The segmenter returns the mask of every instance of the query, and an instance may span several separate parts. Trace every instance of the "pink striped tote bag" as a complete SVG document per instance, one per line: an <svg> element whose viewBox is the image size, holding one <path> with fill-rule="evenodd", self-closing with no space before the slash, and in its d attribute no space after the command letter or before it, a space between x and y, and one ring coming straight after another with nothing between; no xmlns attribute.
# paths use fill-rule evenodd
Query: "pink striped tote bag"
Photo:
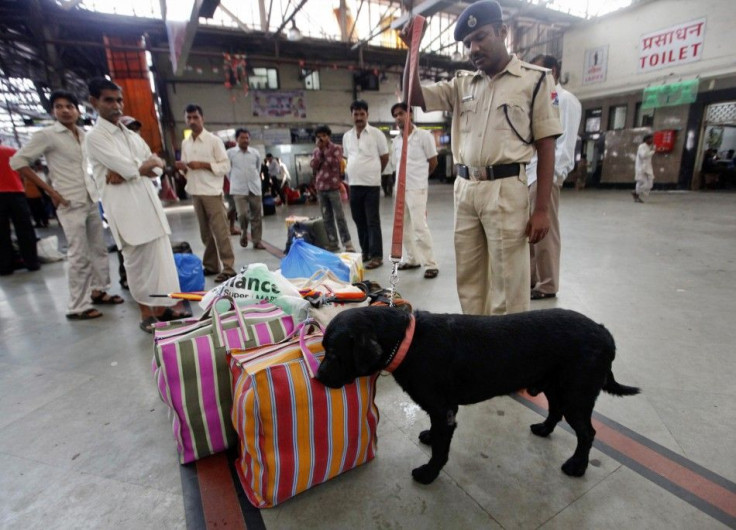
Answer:
<svg viewBox="0 0 736 530"><path fill-rule="evenodd" d="M280 342L294 333L295 327L294 319L273 304L264 303L239 308L221 315L214 311L207 311L201 319L157 328L154 334L153 374L161 399L168 405L172 422L172 429L181 464L187 463L224 450L236 444L237 437L231 423L232 387L226 354L231 349L241 349Z"/></svg>

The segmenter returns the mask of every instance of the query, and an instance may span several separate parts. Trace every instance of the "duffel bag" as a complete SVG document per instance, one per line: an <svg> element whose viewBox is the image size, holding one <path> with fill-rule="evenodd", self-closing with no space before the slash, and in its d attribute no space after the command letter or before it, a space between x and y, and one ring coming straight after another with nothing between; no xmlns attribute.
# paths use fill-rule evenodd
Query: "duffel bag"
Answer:
<svg viewBox="0 0 736 530"><path fill-rule="evenodd" d="M236 445L237 437L231 423L232 387L226 352L234 348L240 349L279 342L294 333L295 327L293 318L272 304L266 303L246 306L221 314L213 310L216 300L200 319L191 319L161 324L154 330L154 352L152 364L153 375L161 398L169 407L172 420L172 426L180 462L184 464L227 449Z"/></svg>
<svg viewBox="0 0 736 530"><path fill-rule="evenodd" d="M374 402L376 375L359 378L339 389L328 388L313 377L324 354L321 332L304 337L306 327L302 327L300 337L280 344L230 353L230 365L234 380L233 423L240 439L240 454L236 467L243 489L250 502L257 508L272 507L310 488L373 459L376 451L376 431L379 415Z"/></svg>

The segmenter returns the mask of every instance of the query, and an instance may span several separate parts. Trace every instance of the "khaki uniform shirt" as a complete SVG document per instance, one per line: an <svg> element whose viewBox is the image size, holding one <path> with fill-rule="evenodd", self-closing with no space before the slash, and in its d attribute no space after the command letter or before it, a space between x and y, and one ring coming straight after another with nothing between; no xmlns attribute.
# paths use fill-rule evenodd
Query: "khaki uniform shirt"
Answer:
<svg viewBox="0 0 736 530"><path fill-rule="evenodd" d="M532 115L531 106L533 91L543 72L548 70L521 61L513 54L508 64L501 72L491 78L481 71L459 71L453 79L421 87L427 111L438 110L452 111L452 151L456 163L472 166L483 166L512 163L528 164L535 150L534 145L522 142L513 131L504 113L505 106L512 125L525 140L546 138L559 136L562 132L556 101L554 79L548 72L536 96Z"/></svg>

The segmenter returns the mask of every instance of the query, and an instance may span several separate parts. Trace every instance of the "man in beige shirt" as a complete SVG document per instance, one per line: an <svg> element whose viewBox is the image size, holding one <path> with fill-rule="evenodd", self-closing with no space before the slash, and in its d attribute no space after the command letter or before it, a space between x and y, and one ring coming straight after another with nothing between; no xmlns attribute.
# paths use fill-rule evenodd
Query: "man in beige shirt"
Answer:
<svg viewBox="0 0 736 530"><path fill-rule="evenodd" d="M505 43L508 33L499 4L494 1L481 1L468 6L458 18L454 38L463 43L477 71L459 71L452 80L421 86L416 71L410 101L426 110L444 110L453 112L451 145L458 175L454 187L455 217L455 246L458 294L463 312L467 314L505 314L529 310L530 301L530 271L529 244L541 240L549 230L548 208L553 177L555 138L562 133L558 112L554 104L554 82L548 70L525 63L508 53ZM525 168L536 148L538 155L538 189L535 211L530 215ZM408 93L410 71L407 57L404 85ZM403 36L409 48L410 23Z"/></svg>
<svg viewBox="0 0 736 530"><path fill-rule="evenodd" d="M235 275L233 250L229 237L230 233L226 210L222 198L224 178L232 167L222 140L204 128L203 111L198 105L189 104L185 110L186 123L193 133L182 143L181 160L176 163L177 169L184 174L187 180L186 191L192 198L200 229L200 235L205 248L203 259L205 274L217 274L214 281L221 283Z"/></svg>
<svg viewBox="0 0 736 530"><path fill-rule="evenodd" d="M99 194L92 178L87 171L87 162L83 146L85 131L76 125L79 116L78 101L74 94L64 91L54 91L49 98L56 123L35 133L31 138L10 160L11 167L21 175L49 193L54 204L67 241L69 303L66 317L71 320L85 320L103 316L92 304L118 304L124 302L120 296L105 293L110 286L109 264L102 223L98 207ZM32 169L33 164L41 155L45 156L49 169L49 177L52 187L42 181Z"/></svg>

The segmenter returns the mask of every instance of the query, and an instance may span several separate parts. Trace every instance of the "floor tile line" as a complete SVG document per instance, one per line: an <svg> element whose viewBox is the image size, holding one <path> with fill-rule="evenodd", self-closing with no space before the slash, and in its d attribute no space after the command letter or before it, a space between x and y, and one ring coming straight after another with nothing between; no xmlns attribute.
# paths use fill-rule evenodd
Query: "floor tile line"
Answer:
<svg viewBox="0 0 736 530"><path fill-rule="evenodd" d="M724 478L640 435L631 436L634 432L598 413L594 413L593 424L596 431L595 447L707 514L736 529L736 485ZM542 415L546 415L546 400L541 394L533 397L524 392L510 396L515 400ZM565 422L560 425L568 432L574 432Z"/></svg>

